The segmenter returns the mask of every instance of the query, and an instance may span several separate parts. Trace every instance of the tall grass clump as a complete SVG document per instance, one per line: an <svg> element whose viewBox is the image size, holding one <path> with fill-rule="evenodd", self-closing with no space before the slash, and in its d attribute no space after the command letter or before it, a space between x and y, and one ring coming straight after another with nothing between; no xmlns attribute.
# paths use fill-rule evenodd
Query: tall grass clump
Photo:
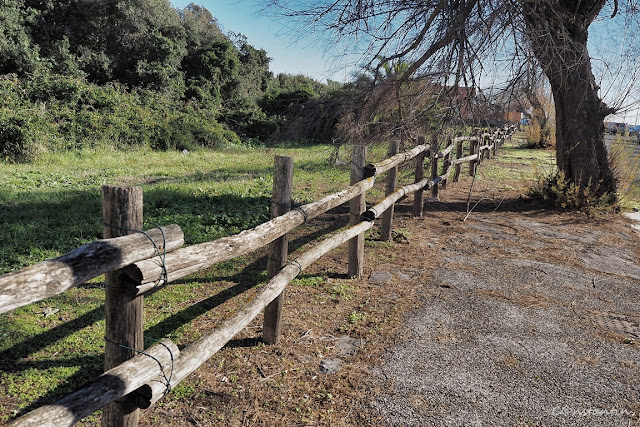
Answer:
<svg viewBox="0 0 640 427"><path fill-rule="evenodd" d="M612 141L608 151L610 165L618 184L618 197L620 206L624 208L640 208L640 156L634 154L634 147L633 143L625 142L619 136Z"/></svg>
<svg viewBox="0 0 640 427"><path fill-rule="evenodd" d="M530 125L526 126L524 129L526 141L524 145L525 148L542 148L555 147L556 142L555 139L555 122L552 120L548 120L543 126L537 119L533 119Z"/></svg>
<svg viewBox="0 0 640 427"><path fill-rule="evenodd" d="M530 190L530 196L541 199L548 205L558 209L577 210L581 209L589 212L595 208L603 208L615 204L618 199L616 194L606 194L599 196L597 184L590 183L584 189L567 179L563 171L555 169L544 175L538 177L536 184Z"/></svg>

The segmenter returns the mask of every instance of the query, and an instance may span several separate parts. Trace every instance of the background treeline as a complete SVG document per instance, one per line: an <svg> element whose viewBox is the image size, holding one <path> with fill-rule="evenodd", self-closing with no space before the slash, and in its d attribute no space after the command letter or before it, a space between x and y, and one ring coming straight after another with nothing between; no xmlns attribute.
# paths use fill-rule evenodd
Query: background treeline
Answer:
<svg viewBox="0 0 640 427"><path fill-rule="evenodd" d="M192 4L181 11L174 9L167 0L3 0L0 4L0 156L2 160L25 161L44 151L107 145L120 148L146 146L155 149L188 149L200 146L213 147L288 139L328 142L334 137L341 117L347 116L357 102L357 84L322 83L303 76L273 75L269 70L268 53L250 45L243 35L223 33L208 9Z"/></svg>

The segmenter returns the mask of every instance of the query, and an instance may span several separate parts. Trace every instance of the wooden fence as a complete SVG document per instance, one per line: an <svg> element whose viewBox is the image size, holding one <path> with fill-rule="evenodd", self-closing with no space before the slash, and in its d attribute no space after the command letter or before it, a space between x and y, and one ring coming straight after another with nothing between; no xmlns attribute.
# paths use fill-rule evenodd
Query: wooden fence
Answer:
<svg viewBox="0 0 640 427"><path fill-rule="evenodd" d="M398 142L391 142L388 159L374 164L366 164L366 146L354 146L350 187L319 200L290 210L293 167L292 158L276 156L271 214L272 219L252 229L214 241L181 248L184 242L182 231L176 224L139 233L142 226L142 189L135 187L102 186L104 234L105 239L90 243L60 257L0 276L0 314L63 292L101 274L106 274L105 301L106 320L105 372L88 385L54 403L42 406L12 421L9 426L68 426L104 407L101 425L137 425L139 409L149 407L210 358L264 310L263 339L268 344L278 343L281 327L283 290L303 270L329 251L349 241L348 275L353 278L362 276L364 248L364 232L373 226L374 220L381 217L381 239L390 240L395 202L407 195L414 194L414 214L420 216L423 212L423 191L428 188L435 197L453 173L453 181L458 181L463 163L469 163L469 174L474 176L478 163L495 155L501 144L512 135L514 128L508 127L489 134L449 138L440 152L438 140L427 145L422 137L417 146L404 153L398 153ZM221 325L180 351L170 340L164 340L143 351L143 297L144 293L215 264L258 249L269 244L268 282L255 297ZM308 221L346 202L350 202L350 226L342 232L315 244L296 259L289 260L287 254L287 233ZM375 178L386 172L386 197L366 210L365 194L374 184ZM415 182L397 189L398 165L416 159ZM424 166L426 158L430 158L431 174L425 178ZM469 149L465 154L465 142Z"/></svg>

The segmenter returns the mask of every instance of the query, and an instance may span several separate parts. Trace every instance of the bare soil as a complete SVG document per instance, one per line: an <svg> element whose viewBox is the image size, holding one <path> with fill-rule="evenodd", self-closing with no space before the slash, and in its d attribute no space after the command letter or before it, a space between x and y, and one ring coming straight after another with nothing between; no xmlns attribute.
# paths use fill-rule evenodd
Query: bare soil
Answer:
<svg viewBox="0 0 640 427"><path fill-rule="evenodd" d="M481 181L472 182L468 177L442 191L438 200L426 201L424 217L412 217L410 197L397 205L393 242L377 242L375 232L367 237L365 273L361 279L346 279L346 247L326 255L286 291L283 338L278 345L267 346L260 343L262 318L257 320L206 364L141 417L141 425L293 426L298 425L354 426L371 425L639 425L640 403L640 328L640 254L637 233L622 216L601 212L566 212L549 210L525 195L529 184L520 179ZM344 213L338 210L315 221L292 241L295 248L315 236L344 225ZM339 372L325 375L320 367L324 359L342 359ZM346 351L338 344L343 336L356 338L362 347ZM393 276L387 283L372 283L371 274L382 271ZM203 331L215 326L208 318L195 319ZM223 313L231 308L225 303L215 309ZM526 159L509 167L524 167ZM250 298L251 288L241 297Z"/></svg>
<svg viewBox="0 0 640 427"><path fill-rule="evenodd" d="M459 218L467 212L456 212L457 199L433 203L428 216L440 231L416 244L434 245L440 253L436 270L421 286L421 305L407 319L396 345L388 350L380 364L373 368L374 382L380 382L384 391L373 399L373 407L381 414L384 425L478 425L619 426L640 425L640 353L640 269L637 232L621 216L602 214L589 217L583 213L550 211L537 208L523 199L510 201L492 210L490 205L473 213L463 223Z"/></svg>

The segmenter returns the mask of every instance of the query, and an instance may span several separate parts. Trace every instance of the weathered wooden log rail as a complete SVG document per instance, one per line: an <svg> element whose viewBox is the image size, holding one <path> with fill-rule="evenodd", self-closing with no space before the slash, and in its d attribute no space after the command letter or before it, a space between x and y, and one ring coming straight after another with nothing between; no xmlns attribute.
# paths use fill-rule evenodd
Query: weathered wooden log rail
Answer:
<svg viewBox="0 0 640 427"><path fill-rule="evenodd" d="M268 344L277 342L280 334L283 291L290 282L321 256L349 241L349 276L358 277L362 274L364 232L373 227L375 220L383 216L381 239L390 239L394 204L403 197L414 194L414 214L419 217L423 212L423 191L430 188L435 196L439 187L443 187L455 167L454 181L458 181L461 163L470 163L469 174L474 174L479 163L493 154L514 131L514 127L506 127L489 134L448 138L440 151L436 141L429 145L420 137L417 146L403 153L397 153L397 143L391 142L388 159L366 165L366 147L354 146L351 183L348 188L314 202L282 212L277 209L291 201L292 158L277 157L271 220L233 236L183 248L184 237L178 225L173 225L136 233L137 224L141 224L142 191L137 188L103 187L103 214L105 239L90 243L60 257L0 276L0 314L60 293L106 272L110 290L106 297L106 321L105 373L86 386L52 404L42 406L12 421L9 426L68 426L104 407L102 425L137 425L139 408L148 408L210 358L261 313L265 312L263 338ZM142 297L144 293L215 264L270 245L270 258L281 261L268 267L269 282L260 289L255 297L221 325L181 351L168 339L142 352ZM350 226L341 232L317 243L294 260L287 260L287 234L304 223L346 202L350 202ZM365 211L364 196L381 173L387 173L386 197ZM396 189L398 165L416 159L415 182ZM424 178L424 163L428 157L431 164L431 177ZM469 156L464 154L464 143L469 143ZM455 149L455 159L450 159Z"/></svg>

